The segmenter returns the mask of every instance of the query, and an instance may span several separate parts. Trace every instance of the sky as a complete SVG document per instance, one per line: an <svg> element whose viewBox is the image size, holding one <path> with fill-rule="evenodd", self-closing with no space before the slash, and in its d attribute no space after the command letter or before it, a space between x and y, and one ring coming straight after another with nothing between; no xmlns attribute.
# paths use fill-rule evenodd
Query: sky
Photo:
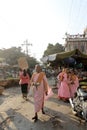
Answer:
<svg viewBox="0 0 87 130"><path fill-rule="evenodd" d="M26 46L21 44L25 44L26 42L25 43L26 39L30 45L29 47L28 45L28 51L29 55L34 57L39 60L42 56L45 50L46 50L49 43L54 44L59 43L63 45L64 45L65 40L64 42L65 34L66 32L70 34L78 34L78 33L82 34L84 30L87 26L87 16L86 18L87 10L87 0L0 0L0 49L6 48L5 49L13 47L17 47L21 46L23 50L26 50ZM32 47L31 45L32 43Z"/></svg>

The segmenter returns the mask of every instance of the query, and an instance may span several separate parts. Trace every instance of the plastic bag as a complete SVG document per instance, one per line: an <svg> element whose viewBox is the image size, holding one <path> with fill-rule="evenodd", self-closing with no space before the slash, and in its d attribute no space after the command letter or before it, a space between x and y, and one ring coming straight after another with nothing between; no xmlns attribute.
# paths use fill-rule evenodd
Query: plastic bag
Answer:
<svg viewBox="0 0 87 130"><path fill-rule="evenodd" d="M30 86L29 93L28 91L28 96L29 96L33 97L34 95L34 91L33 90L34 86Z"/></svg>
<svg viewBox="0 0 87 130"><path fill-rule="evenodd" d="M45 95L45 100L47 100L53 96L54 94L51 88L49 88L48 91L48 95Z"/></svg>

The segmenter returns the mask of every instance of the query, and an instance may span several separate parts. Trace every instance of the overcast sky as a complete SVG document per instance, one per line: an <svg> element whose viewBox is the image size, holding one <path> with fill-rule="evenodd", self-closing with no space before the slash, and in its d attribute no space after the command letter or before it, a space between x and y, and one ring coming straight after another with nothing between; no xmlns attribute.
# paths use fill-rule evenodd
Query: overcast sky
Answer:
<svg viewBox="0 0 87 130"><path fill-rule="evenodd" d="M87 16L86 18L87 12L87 0L0 0L0 48L9 48L14 46L18 47L22 45L27 38L28 42L32 44L32 46L29 46L29 54L39 59L42 57L44 51L47 47L48 43L56 44L57 42L61 44L64 44L64 37L66 32L72 34L74 34L83 33L84 29L87 25ZM23 47L24 50L25 48L25 46L21 46Z"/></svg>

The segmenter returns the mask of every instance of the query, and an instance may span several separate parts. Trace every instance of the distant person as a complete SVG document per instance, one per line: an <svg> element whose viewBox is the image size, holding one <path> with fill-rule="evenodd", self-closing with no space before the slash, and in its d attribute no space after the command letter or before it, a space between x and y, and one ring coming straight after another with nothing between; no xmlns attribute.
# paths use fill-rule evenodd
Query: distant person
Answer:
<svg viewBox="0 0 87 130"><path fill-rule="evenodd" d="M31 78L31 82L32 86L30 87L34 86L34 90L33 88L34 94L34 103L35 115L32 119L36 122L38 119L38 114L37 113L41 110L43 115L44 113L45 115L44 106L44 99L46 94L47 96L48 92L48 87L47 86L48 84L46 76L44 72L43 73L40 65L36 65L35 67L35 71L37 72L34 72Z"/></svg>
<svg viewBox="0 0 87 130"><path fill-rule="evenodd" d="M70 85L71 95L72 99L74 97L77 90L79 86L79 81L78 77L75 73L74 71L75 70L71 71L71 81L72 81Z"/></svg>
<svg viewBox="0 0 87 130"><path fill-rule="evenodd" d="M19 77L23 72L23 71L20 67L19 70Z"/></svg>
<svg viewBox="0 0 87 130"><path fill-rule="evenodd" d="M24 68L24 70L20 72L20 82L21 90L23 98L27 101L28 100L27 97L28 91L28 87L30 83L30 78L26 70Z"/></svg>
<svg viewBox="0 0 87 130"><path fill-rule="evenodd" d="M58 81L59 79L58 92L58 99L62 99L64 101L68 101L70 97L70 89L68 84L68 80L67 75L68 77L67 73L67 69L65 68L63 68L62 73L61 71L57 77Z"/></svg>

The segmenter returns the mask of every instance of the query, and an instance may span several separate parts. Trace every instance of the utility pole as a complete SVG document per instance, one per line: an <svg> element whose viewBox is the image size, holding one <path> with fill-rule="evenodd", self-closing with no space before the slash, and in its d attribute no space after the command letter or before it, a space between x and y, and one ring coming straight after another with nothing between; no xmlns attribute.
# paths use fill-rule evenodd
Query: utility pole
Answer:
<svg viewBox="0 0 87 130"><path fill-rule="evenodd" d="M28 46L32 46L32 44L28 43L28 40L24 41L24 44L21 45L24 46L22 45L26 46L26 51L25 51L28 56Z"/></svg>

